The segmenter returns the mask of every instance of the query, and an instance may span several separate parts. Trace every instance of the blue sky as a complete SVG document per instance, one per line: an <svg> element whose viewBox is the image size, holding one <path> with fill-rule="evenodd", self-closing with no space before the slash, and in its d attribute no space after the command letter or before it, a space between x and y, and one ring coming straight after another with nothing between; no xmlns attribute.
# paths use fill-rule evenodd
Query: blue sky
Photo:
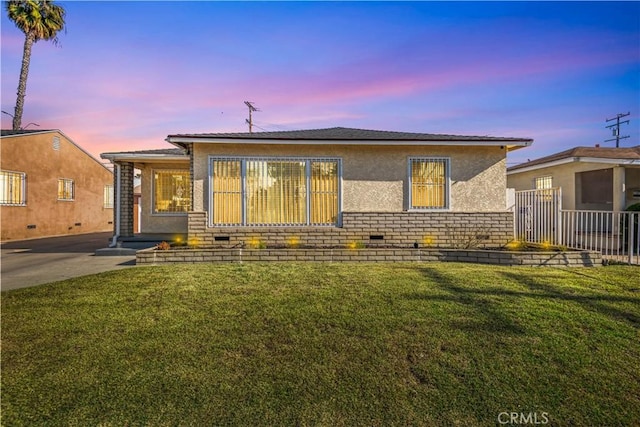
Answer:
<svg viewBox="0 0 640 427"><path fill-rule="evenodd" d="M146 2L73 2L58 2L67 10L67 32L60 35L60 46L43 41L35 44L29 77L23 125L33 121L43 128L59 128L96 157L102 152L167 147L164 139L168 134L247 130L245 100L252 101L261 111L253 114L258 130L287 130L338 126L431 133L531 137L535 145L509 154L510 165L579 145L592 146L612 137L604 120L630 111L631 124L622 126L623 146L640 145L640 2ZM4 14L1 20L1 108L13 114L24 37ZM2 128L10 127L10 117L2 115Z"/></svg>

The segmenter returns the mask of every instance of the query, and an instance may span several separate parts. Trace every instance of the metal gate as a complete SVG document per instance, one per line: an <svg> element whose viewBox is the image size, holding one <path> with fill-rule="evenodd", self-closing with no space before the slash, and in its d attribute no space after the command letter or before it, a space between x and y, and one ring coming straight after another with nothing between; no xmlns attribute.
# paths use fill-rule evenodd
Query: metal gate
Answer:
<svg viewBox="0 0 640 427"><path fill-rule="evenodd" d="M534 243L546 243L556 245L561 245L561 188L551 188L553 189L516 191L515 196L514 220L515 234L516 239Z"/></svg>

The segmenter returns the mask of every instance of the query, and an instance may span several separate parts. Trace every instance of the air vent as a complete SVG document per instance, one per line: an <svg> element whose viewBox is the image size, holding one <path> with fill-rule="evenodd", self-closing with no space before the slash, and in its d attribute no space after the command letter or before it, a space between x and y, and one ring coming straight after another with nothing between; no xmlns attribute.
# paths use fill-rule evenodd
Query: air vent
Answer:
<svg viewBox="0 0 640 427"><path fill-rule="evenodd" d="M76 226L81 226L82 224L83 223L78 223L80 222L73 224Z"/></svg>
<svg viewBox="0 0 640 427"><path fill-rule="evenodd" d="M230 241L230 236L215 236L214 239L216 241Z"/></svg>
<svg viewBox="0 0 640 427"><path fill-rule="evenodd" d="M60 139L58 136L54 136L53 139L53 148L55 151L59 151L60 149Z"/></svg>
<svg viewBox="0 0 640 427"><path fill-rule="evenodd" d="M29 224L28 226L27 224L27 229L36 229L36 225L34 224Z"/></svg>
<svg viewBox="0 0 640 427"><path fill-rule="evenodd" d="M370 235L369 238L371 240L384 240L384 236L382 235Z"/></svg>

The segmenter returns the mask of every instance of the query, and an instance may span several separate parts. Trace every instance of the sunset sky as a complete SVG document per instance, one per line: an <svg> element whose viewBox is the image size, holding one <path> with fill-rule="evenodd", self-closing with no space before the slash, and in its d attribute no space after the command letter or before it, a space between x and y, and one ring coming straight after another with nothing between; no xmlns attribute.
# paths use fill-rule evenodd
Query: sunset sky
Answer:
<svg viewBox="0 0 640 427"><path fill-rule="evenodd" d="M59 2L66 10L67 32L61 34L59 47L43 40L34 45L22 126L34 121L43 129L58 128L93 155L108 152L171 147L163 139L170 133L247 132L245 101L252 101L261 111L253 114L258 131L307 129L339 126L383 130L470 135L531 137L535 145L509 154L510 165L580 145L616 145L603 141L612 137L604 120L629 111L631 123L622 127L622 146L640 145L640 2L218 2L73 2ZM13 114L24 36L8 19L3 5L1 24L1 109ZM11 118L2 113L2 129L11 128Z"/></svg>

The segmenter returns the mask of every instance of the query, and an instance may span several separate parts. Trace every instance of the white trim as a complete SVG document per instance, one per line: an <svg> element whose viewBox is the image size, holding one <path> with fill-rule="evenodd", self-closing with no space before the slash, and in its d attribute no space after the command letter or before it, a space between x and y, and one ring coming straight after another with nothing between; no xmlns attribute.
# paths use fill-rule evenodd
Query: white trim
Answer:
<svg viewBox="0 0 640 427"><path fill-rule="evenodd" d="M233 144L279 145L364 145L387 146L489 146L526 147L531 145L533 141L495 140L396 140L374 140L314 139L281 139L237 138L199 137L190 137L182 136L180 137L166 137L166 141L173 144L200 143Z"/></svg>
<svg viewBox="0 0 640 427"><path fill-rule="evenodd" d="M187 155L181 155L159 154L146 154L124 153L102 153L101 157L112 162L121 161L137 162L146 161L184 161L188 162L191 158Z"/></svg>
<svg viewBox="0 0 640 427"><path fill-rule="evenodd" d="M608 164L625 165L636 165L640 166L640 160L636 159L613 159L589 157L569 157L567 158L561 159L530 166L524 167L509 171L507 171L507 175L510 175L532 171L544 168L552 167L564 164L576 162Z"/></svg>
<svg viewBox="0 0 640 427"><path fill-rule="evenodd" d="M451 158L439 156L432 157L426 156L414 156L408 157L407 166L408 197L407 206L407 211L412 212L446 212L451 211ZM445 160L445 207L439 208L414 208L412 205L412 174L411 165L414 160L421 160L432 161Z"/></svg>

